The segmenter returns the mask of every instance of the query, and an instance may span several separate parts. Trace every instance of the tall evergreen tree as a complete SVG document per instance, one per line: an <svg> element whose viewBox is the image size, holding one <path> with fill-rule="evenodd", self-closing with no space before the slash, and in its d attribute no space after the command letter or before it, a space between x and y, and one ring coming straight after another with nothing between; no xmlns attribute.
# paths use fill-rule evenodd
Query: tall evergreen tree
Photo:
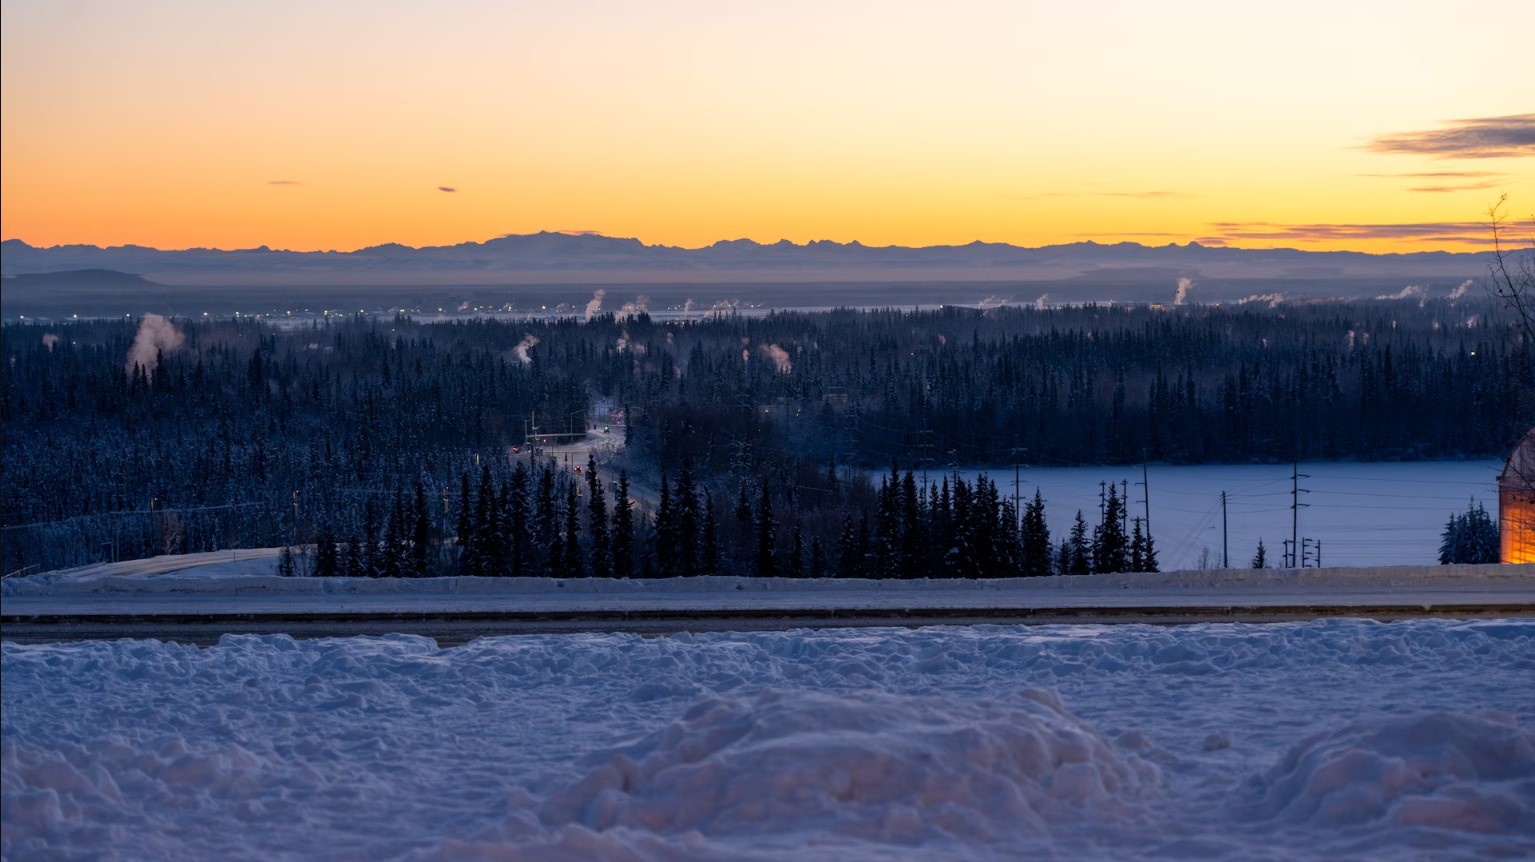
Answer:
<svg viewBox="0 0 1535 862"><path fill-rule="evenodd" d="M1037 487L1034 498L1026 505L1022 528L1022 545L1023 571L1026 576L1048 576L1053 568L1051 537L1045 517L1045 504L1040 491Z"/></svg>
<svg viewBox="0 0 1535 862"><path fill-rule="evenodd" d="M679 542L678 516L673 499L667 474L663 471L660 478L657 508L654 519L656 575L664 579L681 575L681 570L676 549Z"/></svg>
<svg viewBox="0 0 1535 862"><path fill-rule="evenodd" d="M566 482L565 524L562 568L562 577L578 578L584 575L579 533L579 516L580 508L577 484L573 482Z"/></svg>
<svg viewBox="0 0 1535 862"><path fill-rule="evenodd" d="M756 536L755 572L758 577L774 577L778 575L778 563L775 545L777 523L775 519L769 488L765 480L762 484L755 525Z"/></svg>
<svg viewBox="0 0 1535 862"><path fill-rule="evenodd" d="M837 576L844 578L856 578L863 577L861 552L859 546L858 537L852 515L844 513L842 527L839 537Z"/></svg>
<svg viewBox="0 0 1535 862"><path fill-rule="evenodd" d="M899 559L900 577L910 579L927 576L930 572L926 556L926 547L918 491L913 472L908 470L902 479L900 493L900 530L901 542Z"/></svg>
<svg viewBox="0 0 1535 862"><path fill-rule="evenodd" d="M352 534L347 541L341 563L341 569L345 576L351 578L360 578L366 576L361 545L356 535Z"/></svg>
<svg viewBox="0 0 1535 862"><path fill-rule="evenodd" d="M532 522L529 496L531 488L531 479L526 463L517 461L507 486L506 523L509 550L508 573L515 577L527 576L531 571L533 562L531 558L530 533Z"/></svg>
<svg viewBox="0 0 1535 862"><path fill-rule="evenodd" d="M1142 518L1137 517L1132 520L1133 526L1129 552L1129 572L1146 572L1146 548L1145 535L1142 528Z"/></svg>
<svg viewBox="0 0 1535 862"><path fill-rule="evenodd" d="M1094 531L1093 546L1094 571L1102 573L1116 573L1125 571L1128 567L1127 544L1123 529L1123 512L1116 486L1110 482L1107 487L1102 520Z"/></svg>
<svg viewBox="0 0 1535 862"><path fill-rule="evenodd" d="M607 578L612 576L612 559L608 531L608 523L604 488L599 476L594 456L589 456L587 468L588 499L588 530L591 540L591 569L593 577Z"/></svg>
<svg viewBox="0 0 1535 862"><path fill-rule="evenodd" d="M612 535L613 575L618 578L628 578L634 576L634 554L635 540L632 502L629 495L629 483L626 471L620 471L618 480L617 499L614 510Z"/></svg>
<svg viewBox="0 0 1535 862"><path fill-rule="evenodd" d="M1258 542L1256 552L1251 564L1251 568L1256 569L1262 569L1267 568L1267 560L1266 549L1263 540L1260 538Z"/></svg>
<svg viewBox="0 0 1535 862"><path fill-rule="evenodd" d="M536 562L532 570L555 577L562 564L563 545L559 523L553 464L546 461L540 474L534 507L534 546Z"/></svg>
<svg viewBox="0 0 1535 862"><path fill-rule="evenodd" d="M721 556L714 500L711 490L704 488L703 530L700 560L700 573L706 575L720 575Z"/></svg>
<svg viewBox="0 0 1535 862"><path fill-rule="evenodd" d="M410 576L418 578L428 577L431 573L431 530L430 513L424 485L419 479L415 485L413 508L413 523L411 539L411 557Z"/></svg>
<svg viewBox="0 0 1535 862"><path fill-rule="evenodd" d="M684 456L674 492L673 504L676 512L675 552L677 556L677 567L679 575L692 576L699 574L698 553L700 541L700 517L698 495L690 459Z"/></svg>
<svg viewBox="0 0 1535 862"><path fill-rule="evenodd" d="M1087 526L1081 510L1078 510L1070 535L1069 543L1070 553L1070 560L1068 574L1077 575L1083 575L1090 574L1093 570L1093 564Z"/></svg>

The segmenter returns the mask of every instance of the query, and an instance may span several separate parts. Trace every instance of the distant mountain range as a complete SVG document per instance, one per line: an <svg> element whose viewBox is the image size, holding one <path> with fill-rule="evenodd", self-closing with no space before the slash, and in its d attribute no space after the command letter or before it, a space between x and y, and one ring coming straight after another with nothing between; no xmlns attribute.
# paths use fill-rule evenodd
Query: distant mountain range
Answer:
<svg viewBox="0 0 1535 862"><path fill-rule="evenodd" d="M135 274L162 284L187 286L326 285L629 284L974 281L1072 281L1115 282L1176 277L1239 279L1475 278L1485 274L1490 254L1433 251L1393 254L1233 248L1197 244L1149 246L1131 242L1103 244L1092 241L1030 248L996 243L920 247L878 246L828 241L760 243L740 238L696 249L644 244L636 239L544 232L445 246L415 248L393 243L347 252L295 252L267 248L162 250L134 245L107 247L80 245L36 247L14 238L0 243L0 272L7 276L93 270Z"/></svg>

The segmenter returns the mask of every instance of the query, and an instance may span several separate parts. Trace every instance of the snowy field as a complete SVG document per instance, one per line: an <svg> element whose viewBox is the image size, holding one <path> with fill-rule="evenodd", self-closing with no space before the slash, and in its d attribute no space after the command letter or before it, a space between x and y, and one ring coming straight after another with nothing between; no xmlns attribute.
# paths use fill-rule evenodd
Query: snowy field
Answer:
<svg viewBox="0 0 1535 862"><path fill-rule="evenodd" d="M629 634L488 638L449 650L410 636L297 641L284 637L230 637L207 649L142 640L3 647L3 855L8 859L665 860L1106 859L1527 858L1535 854L1535 621L1378 623L1341 620L1261 626L996 627L836 630L643 638Z"/></svg>
<svg viewBox="0 0 1535 862"><path fill-rule="evenodd" d="M1311 462L1299 464L1302 487L1299 536L1320 541L1323 566L1416 565L1437 563L1441 534L1451 513L1463 513L1474 498L1497 518L1496 477L1504 465L1499 460L1419 462ZM1267 465L1149 465L1152 524L1162 570L1197 568L1206 551L1212 566L1220 566L1222 550L1221 491L1227 491L1227 538L1231 566L1250 565L1260 537L1268 550L1269 566L1280 566L1284 540L1291 538L1291 464ZM1140 466L1025 468L1019 472L1018 496L1030 500L1037 488L1043 493L1050 532L1057 543L1069 533L1076 511L1081 510L1090 526L1098 523L1100 482L1127 483L1130 517L1143 516ZM969 481L984 471L1006 497L1013 495L1015 475L1010 467L959 473ZM942 479L940 468L928 472L930 482Z"/></svg>

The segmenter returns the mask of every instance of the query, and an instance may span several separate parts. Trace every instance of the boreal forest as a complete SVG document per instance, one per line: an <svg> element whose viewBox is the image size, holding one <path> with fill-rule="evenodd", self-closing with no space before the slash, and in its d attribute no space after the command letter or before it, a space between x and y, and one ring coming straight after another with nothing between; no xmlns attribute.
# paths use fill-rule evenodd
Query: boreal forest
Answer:
<svg viewBox="0 0 1535 862"><path fill-rule="evenodd" d="M1471 300L1164 307L1108 306L743 314L663 321L643 313L558 319L416 321L407 317L332 316L308 321L168 320L146 338L145 320L7 324L3 338L5 571L170 553L287 546L281 569L299 574L657 576L723 573L795 576L982 577L1155 569L1155 546L1117 498L1065 535L1049 536L1040 498L1018 506L986 478L966 482L949 469L1037 465L1448 459L1502 455L1535 420L1535 358L1516 328L1499 323L1497 305ZM547 457L592 428L621 444Z"/></svg>

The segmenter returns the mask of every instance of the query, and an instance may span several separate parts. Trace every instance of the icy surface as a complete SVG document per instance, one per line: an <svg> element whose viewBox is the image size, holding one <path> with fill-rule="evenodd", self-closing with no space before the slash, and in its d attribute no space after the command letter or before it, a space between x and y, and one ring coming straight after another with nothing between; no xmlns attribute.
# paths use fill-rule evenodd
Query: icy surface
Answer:
<svg viewBox="0 0 1535 862"><path fill-rule="evenodd" d="M1300 503L1299 536L1321 542L1321 563L1338 566L1436 564L1441 535L1450 514L1464 512L1473 499L1497 516L1496 477L1504 465L1501 460L1417 462L1308 462L1299 464ZM1227 493L1226 546L1231 565L1244 566L1253 558L1258 540L1264 540L1270 565L1277 565L1292 530L1292 465L1155 465L1146 470L1151 487L1151 516L1162 569L1197 568L1202 557L1219 566L1223 550L1221 492ZM1029 500L1037 489L1043 493L1050 530L1057 541L1068 535L1077 509L1093 524L1099 521L1101 482L1125 483L1131 518L1143 514L1140 465L1076 467L1028 467L1019 471L1018 497ZM1015 477L1011 468L985 470L1005 497L1013 495ZM981 471L961 471L969 479ZM942 470L928 475L936 482Z"/></svg>
<svg viewBox="0 0 1535 862"><path fill-rule="evenodd" d="M137 640L3 648L3 855L8 859L736 859L1519 858L1535 850L1535 621L1370 623L1341 620L1277 625L1002 627L836 630L643 638L627 634L490 638L447 650L410 636L299 641L284 637L228 637L211 649Z"/></svg>

